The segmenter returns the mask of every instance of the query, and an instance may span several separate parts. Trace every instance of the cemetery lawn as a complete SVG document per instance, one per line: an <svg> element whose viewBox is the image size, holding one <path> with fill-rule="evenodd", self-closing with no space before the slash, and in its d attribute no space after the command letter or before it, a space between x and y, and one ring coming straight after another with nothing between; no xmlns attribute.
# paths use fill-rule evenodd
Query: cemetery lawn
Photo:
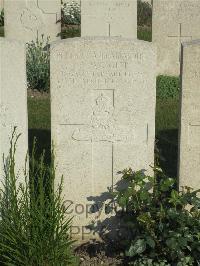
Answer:
<svg viewBox="0 0 200 266"><path fill-rule="evenodd" d="M168 175L172 177L176 177L177 173L177 162L178 122L178 114L179 110L178 103L178 99L157 99L156 116L156 140L160 153L160 163L163 169ZM31 149L34 137L35 136L38 142L38 152L41 152L44 148L46 151L46 158L48 163L50 156L50 152L51 138L50 127L51 123L50 114L50 98L48 94L44 95L37 94L33 96L29 95L28 100L29 126L29 148Z"/></svg>
<svg viewBox="0 0 200 266"><path fill-rule="evenodd" d="M51 125L50 106L50 97L48 96L38 96L30 97L29 95L28 100L28 117L29 139L29 149L31 152L34 139L36 136L37 142L37 154L40 156L44 149L45 151L46 157L46 162L49 163L50 162L51 144L51 136L50 129Z"/></svg>

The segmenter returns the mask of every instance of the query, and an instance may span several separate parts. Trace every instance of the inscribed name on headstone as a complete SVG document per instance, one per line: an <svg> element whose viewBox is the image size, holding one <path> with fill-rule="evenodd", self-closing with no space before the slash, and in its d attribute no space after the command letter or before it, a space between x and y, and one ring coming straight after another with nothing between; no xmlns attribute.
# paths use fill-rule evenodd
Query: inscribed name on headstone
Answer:
<svg viewBox="0 0 200 266"><path fill-rule="evenodd" d="M200 38L200 15L200 0L195 0L155 0L153 3L153 41L156 45L158 49L158 74L176 75L180 75L180 59L181 43L185 41L189 41L194 40Z"/></svg>
<svg viewBox="0 0 200 266"><path fill-rule="evenodd" d="M25 160L28 149L28 130L27 107L27 98L26 75L25 47L22 43L14 41L9 41L4 38L0 38L0 173L1 177L0 179L2 182L3 170L4 166L3 159L3 153L6 159L9 156L10 142L13 132L16 126L16 135L21 134L17 143L16 156L15 155L16 165L16 173L22 173L25 168ZM19 175L18 181L22 181L22 175Z"/></svg>
<svg viewBox="0 0 200 266"><path fill-rule="evenodd" d="M61 4L60 0L4 0L5 24L5 37L27 42L34 40L35 41L38 37L40 40L43 34L45 41L48 36L51 41L58 39L58 35L61 31L61 25L59 21L61 14Z"/></svg>
<svg viewBox="0 0 200 266"><path fill-rule="evenodd" d="M155 120L156 52L154 46L147 42L127 39L111 38L85 38L56 42L51 49L51 92L52 138L55 147L56 169L57 181L63 174L64 178L64 192L67 204L72 203L69 209L70 213L75 216L73 221L75 226L78 226L77 233L79 238L84 227L90 223L92 218L96 217L97 213L87 215L88 207L93 204L93 208L100 211L100 206L91 197L102 197L102 194L107 192L107 188L115 185L120 178L117 172L129 167L135 170L145 169L149 171L150 167L154 162L154 150ZM106 213L102 212L99 219Z"/></svg>
<svg viewBox="0 0 200 266"><path fill-rule="evenodd" d="M133 38L137 38L137 0L81 0L81 37L88 36L113 36Z"/></svg>
<svg viewBox="0 0 200 266"><path fill-rule="evenodd" d="M183 48L182 67L182 71L181 75L182 79L181 100L181 118L179 146L179 187L183 186L187 186L191 187L195 189L200 189L200 175L199 177L200 169L200 104L199 106L200 100L200 41L192 41L194 42L184 43Z"/></svg>

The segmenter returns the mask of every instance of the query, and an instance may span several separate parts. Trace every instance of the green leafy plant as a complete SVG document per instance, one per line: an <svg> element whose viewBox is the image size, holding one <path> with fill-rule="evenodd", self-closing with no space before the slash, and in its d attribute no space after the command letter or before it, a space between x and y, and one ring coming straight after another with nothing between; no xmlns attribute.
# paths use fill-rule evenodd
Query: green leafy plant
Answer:
<svg viewBox="0 0 200 266"><path fill-rule="evenodd" d="M183 187L182 191L178 192L175 187L175 183L174 179L166 177L160 168L155 168L155 177L145 175L143 171L134 172L132 169L127 169L121 172L124 185L123 188L119 186L116 191L112 193L115 203L121 208L122 218L130 235L123 244L126 246L126 255L134 260L139 262L143 261L143 264L133 264L135 265L195 265L193 263L200 263L200 199L197 194L200 190L194 191L188 187ZM161 261L163 264L155 264ZM182 258L186 258L184 262ZM148 259L151 264L148 264Z"/></svg>
<svg viewBox="0 0 200 266"><path fill-rule="evenodd" d="M179 96L180 88L180 81L179 77L165 76L161 75L157 77L157 97L161 99L173 98L177 98Z"/></svg>
<svg viewBox="0 0 200 266"><path fill-rule="evenodd" d="M57 189L54 189L55 174L54 169L54 160L52 157L52 162L50 167L46 167L43 163L43 154L38 162L35 159L34 151L31 156L30 161L29 177L25 170L24 177L25 183L19 183L18 178L15 172L15 158L16 142L12 138L9 157L5 166L5 176L2 190L1 188L0 211L0 260L3 265L31 265L45 265L64 265L75 265L75 259L71 251L72 242L69 234L70 230L71 219L67 219L66 210L62 197L62 182L58 185Z"/></svg>
<svg viewBox="0 0 200 266"><path fill-rule="evenodd" d="M74 0L72 0L72 1L64 3L62 3L62 24L67 25L80 25L81 23L81 16L80 3L78 1Z"/></svg>
<svg viewBox="0 0 200 266"><path fill-rule="evenodd" d="M134 263L129 263L129 265L140 266L170 266L172 265L168 263L167 260L160 260L156 262L155 262L151 259L143 257L143 258L138 259L133 262ZM179 263L176 264L176 266L190 266L194 265L193 263L193 259L190 258L192 257L184 257L186 258L181 258Z"/></svg>
<svg viewBox="0 0 200 266"><path fill-rule="evenodd" d="M49 42L49 38L45 41L43 35L40 40L39 38L34 42L33 40L31 43L27 44L27 76L28 86L30 89L34 89L40 91L49 91L50 83L50 55Z"/></svg>

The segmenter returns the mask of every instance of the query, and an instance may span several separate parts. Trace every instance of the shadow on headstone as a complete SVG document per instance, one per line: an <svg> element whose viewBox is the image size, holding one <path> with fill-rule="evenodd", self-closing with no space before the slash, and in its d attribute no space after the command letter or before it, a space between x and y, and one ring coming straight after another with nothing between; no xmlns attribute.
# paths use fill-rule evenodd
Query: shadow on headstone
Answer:
<svg viewBox="0 0 200 266"><path fill-rule="evenodd" d="M134 240L136 233L136 228L132 227L135 218L133 213L123 211L123 210L116 206L116 205L113 201L111 193L111 188L108 188L108 191L105 192L98 196L92 196L87 198L88 202L93 202L90 211L92 213L97 213L99 216L96 221L91 222L87 227L93 234L97 234L103 242L105 246L105 250L109 253L109 251L114 250L115 252L119 252L125 250L130 243L133 238ZM128 183L124 180L120 180L114 185L114 190L120 191L118 190L124 189L128 187ZM129 219L131 227L127 226Z"/></svg>

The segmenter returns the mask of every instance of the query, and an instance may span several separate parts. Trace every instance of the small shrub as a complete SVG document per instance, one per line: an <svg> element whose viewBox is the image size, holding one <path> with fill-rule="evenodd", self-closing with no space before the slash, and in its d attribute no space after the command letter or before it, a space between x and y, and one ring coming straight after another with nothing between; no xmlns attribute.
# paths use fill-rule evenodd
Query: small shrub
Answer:
<svg viewBox="0 0 200 266"><path fill-rule="evenodd" d="M144 2L140 0L138 0L137 13L138 11L137 18L138 22L138 26L146 26L151 27L152 23L152 9L151 5L147 2Z"/></svg>
<svg viewBox="0 0 200 266"><path fill-rule="evenodd" d="M77 2L79 1L73 0L72 1L62 4L62 24L65 25L80 25L81 23L81 16L80 3Z"/></svg>
<svg viewBox="0 0 200 266"><path fill-rule="evenodd" d="M49 169L43 164L43 155L38 162L36 162L34 153L31 155L29 176L25 173L25 184L18 184L17 176L15 172L15 156L16 142L11 144L10 154L5 171L5 178L3 184L3 189L1 190L0 209L0 260L3 265L8 265L33 266L38 265L42 266L49 265L55 266L56 265L75 265L75 259L71 251L71 246L72 242L69 233L71 220L66 217L66 209L62 197L62 182L55 191L54 186L54 181L55 177L53 161Z"/></svg>
<svg viewBox="0 0 200 266"><path fill-rule="evenodd" d="M28 86L30 89L34 89L40 91L49 91L50 83L50 57L49 42L49 38L45 41L43 37L43 35L40 41L38 38L35 42L33 40L31 43L27 44L27 76Z"/></svg>
<svg viewBox="0 0 200 266"><path fill-rule="evenodd" d="M156 167L155 172L155 177L146 176L143 171L134 172L130 169L121 172L125 187L121 188L117 188L117 191L113 193L114 200L121 208L122 214L122 218L125 224L129 234L129 239L127 238L124 243L126 250L126 255L138 263L133 265L199 265L200 261L200 198L196 195L200 190L194 191L188 187L184 187L182 191L178 192L175 188L175 183L174 179L166 177L160 169Z"/></svg>
<svg viewBox="0 0 200 266"><path fill-rule="evenodd" d="M180 88L180 81L179 77L176 77L166 76L161 75L157 77L157 97L161 99L173 98L177 98L179 96Z"/></svg>

